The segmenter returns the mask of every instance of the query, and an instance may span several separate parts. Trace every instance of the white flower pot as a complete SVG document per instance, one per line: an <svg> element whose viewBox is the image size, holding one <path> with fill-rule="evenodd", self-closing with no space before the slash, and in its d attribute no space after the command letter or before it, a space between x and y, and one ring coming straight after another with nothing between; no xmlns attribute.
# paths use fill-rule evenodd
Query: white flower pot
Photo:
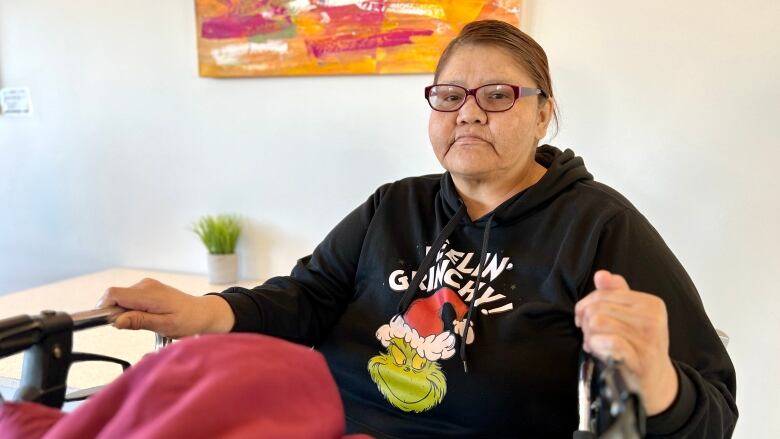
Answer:
<svg viewBox="0 0 780 439"><path fill-rule="evenodd" d="M233 254L208 254L207 257L208 275L209 283L214 284L228 284L237 282L238 278L238 261L237 256L234 252Z"/></svg>

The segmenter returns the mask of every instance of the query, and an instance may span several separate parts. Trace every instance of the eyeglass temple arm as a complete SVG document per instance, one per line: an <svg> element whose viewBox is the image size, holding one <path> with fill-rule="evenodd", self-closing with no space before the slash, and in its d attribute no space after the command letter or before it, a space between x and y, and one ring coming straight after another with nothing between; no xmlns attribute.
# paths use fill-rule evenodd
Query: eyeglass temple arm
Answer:
<svg viewBox="0 0 780 439"><path fill-rule="evenodd" d="M547 98L547 94L543 90L538 88L525 87L521 87L520 86L518 95L521 97L531 96L538 95L542 96L543 98Z"/></svg>

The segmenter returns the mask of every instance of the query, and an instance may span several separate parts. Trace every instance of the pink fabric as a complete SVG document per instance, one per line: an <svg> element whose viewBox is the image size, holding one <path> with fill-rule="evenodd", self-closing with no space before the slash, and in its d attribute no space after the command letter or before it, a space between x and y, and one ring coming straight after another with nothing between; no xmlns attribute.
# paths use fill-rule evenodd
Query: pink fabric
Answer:
<svg viewBox="0 0 780 439"><path fill-rule="evenodd" d="M6 402L0 408L0 438L15 438L36 439L40 438L58 421L66 415L59 410L55 409L39 404L27 402L17 403Z"/></svg>
<svg viewBox="0 0 780 439"><path fill-rule="evenodd" d="M104 389L69 414L34 404L4 404L0 409L0 437L5 438L167 438L176 437L199 438L342 438L345 426L343 408L338 391L321 354L304 347L269 337L249 334L213 335L185 339L145 358ZM352 435L352 439L368 436Z"/></svg>

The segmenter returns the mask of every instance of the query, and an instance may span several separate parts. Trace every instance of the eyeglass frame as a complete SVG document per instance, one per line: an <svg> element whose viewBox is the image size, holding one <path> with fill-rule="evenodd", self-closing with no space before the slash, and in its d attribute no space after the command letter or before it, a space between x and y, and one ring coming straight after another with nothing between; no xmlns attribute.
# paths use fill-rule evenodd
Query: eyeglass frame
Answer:
<svg viewBox="0 0 780 439"><path fill-rule="evenodd" d="M500 83L495 83L485 84L477 88L469 89L458 85L457 84L435 84L425 87L424 91L425 99L434 111L443 112L453 112L458 111L464 106L470 95L474 97L475 102L480 109L486 112L490 112L494 113L507 111L514 107L517 100L522 97L534 96L538 95L544 98L549 97L542 89L529 87L524 87L510 84ZM487 110L481 106L476 94L477 90L489 86L494 86L501 85L510 87L515 94L515 98L511 105L506 110ZM440 110L434 107L430 101L430 92L434 87L445 86L460 88L466 92L464 99L458 107L451 110Z"/></svg>

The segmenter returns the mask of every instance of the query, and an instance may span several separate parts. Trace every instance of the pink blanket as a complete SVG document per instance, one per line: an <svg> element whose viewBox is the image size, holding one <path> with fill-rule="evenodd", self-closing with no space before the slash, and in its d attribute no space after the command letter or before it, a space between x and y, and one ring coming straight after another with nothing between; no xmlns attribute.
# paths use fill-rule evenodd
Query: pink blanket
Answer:
<svg viewBox="0 0 780 439"><path fill-rule="evenodd" d="M6 403L0 406L0 438L169 438L176 437L201 438L343 438L345 425L343 408L338 391L323 357L311 349L266 336L246 334L200 336L185 339L145 358L120 377L69 414L34 403ZM351 435L350 439L367 438L361 435Z"/></svg>

